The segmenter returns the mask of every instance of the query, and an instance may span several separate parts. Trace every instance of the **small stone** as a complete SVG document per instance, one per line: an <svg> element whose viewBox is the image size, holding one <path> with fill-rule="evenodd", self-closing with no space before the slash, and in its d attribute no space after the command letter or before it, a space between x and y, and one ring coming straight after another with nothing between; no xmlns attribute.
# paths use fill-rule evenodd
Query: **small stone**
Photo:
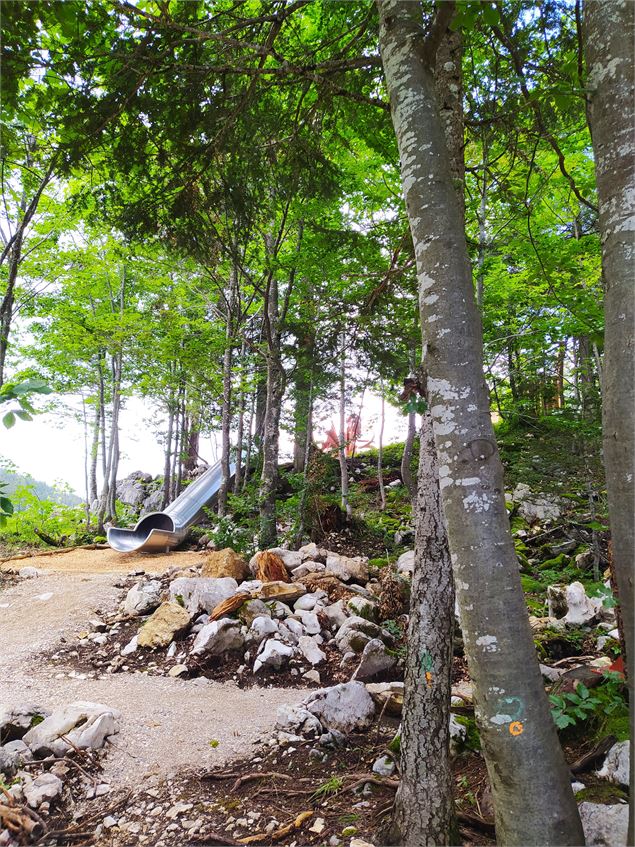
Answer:
<svg viewBox="0 0 635 847"><path fill-rule="evenodd" d="M168 672L168 676L173 677L177 677L183 674L188 672L188 666L183 664L179 664L172 667Z"/></svg>
<svg viewBox="0 0 635 847"><path fill-rule="evenodd" d="M174 602L164 602L148 619L138 632L137 639L138 646L151 648L162 647L167 647L176 635L184 631L190 624L190 615L182 606Z"/></svg>
<svg viewBox="0 0 635 847"><path fill-rule="evenodd" d="M318 834L318 835L322 833L325 828L325 822L323 818L319 817L313 822L311 827L308 828L308 831Z"/></svg>
<svg viewBox="0 0 635 847"><path fill-rule="evenodd" d="M341 834L345 837L354 836L357 832L357 828L353 826L348 826L343 829L342 830Z"/></svg>
<svg viewBox="0 0 635 847"><path fill-rule="evenodd" d="M372 771L381 776L389 777L393 775L395 771L395 765L393 760L388 756L382 756L375 760L372 766Z"/></svg>
<svg viewBox="0 0 635 847"><path fill-rule="evenodd" d="M40 576L41 572L37 568L30 566L26 566L19 569L18 576L25 579L36 578Z"/></svg>
<svg viewBox="0 0 635 847"><path fill-rule="evenodd" d="M118 825L118 821L115 817L111 816L106 816L102 822L104 827L109 829L114 827Z"/></svg>

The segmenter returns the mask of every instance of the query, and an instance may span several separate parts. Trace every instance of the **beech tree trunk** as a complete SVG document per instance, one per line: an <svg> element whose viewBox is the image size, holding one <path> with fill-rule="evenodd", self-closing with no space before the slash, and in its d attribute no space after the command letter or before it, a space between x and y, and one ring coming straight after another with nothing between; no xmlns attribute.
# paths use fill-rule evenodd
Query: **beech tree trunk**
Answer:
<svg viewBox="0 0 635 847"><path fill-rule="evenodd" d="M346 436L346 334L344 329L341 334L340 369L340 374L339 419L339 435L338 456L340 468L341 494L341 502L342 508L345 512L347 520L352 516L352 509L349 500L349 491Z"/></svg>
<svg viewBox="0 0 635 847"><path fill-rule="evenodd" d="M433 67L439 38L443 35L453 11L453 3L441 3L427 36L422 36L423 12L421 3L402 0L377 0L380 16L380 46L400 156L402 181L416 257L425 368L439 469L441 493L460 608L466 654L475 688L476 714L493 793L498 842L507 845L581 845L584 839L565 761L547 701L529 624L504 498L503 472L491 423L488 393L483 371L482 333L461 213L436 99ZM536 778L536 762L540 762L540 778Z"/></svg>
<svg viewBox="0 0 635 847"><path fill-rule="evenodd" d="M412 579L401 742L401 778L396 797L390 838L392 842L409 847L458 844L453 795L453 779L449 755L449 727L454 618L454 589L451 564L441 507L438 471L431 416L427 411L421 420L417 505L415 513L415 561Z"/></svg>
<svg viewBox="0 0 635 847"><path fill-rule="evenodd" d="M631 743L630 756L630 816L628 845L635 842L633 797L635 789L635 657L634 605L635 559L634 519L635 485L635 300L633 286L633 266L635 221L635 164L633 46L635 35L635 6L631 0L591 1L584 6L585 48L588 73L589 113L595 159L600 214L599 221L602 244L602 263L605 286L604 310L605 315L604 360L602 374L603 451L612 541L612 560L617 582L624 629L630 698Z"/></svg>
<svg viewBox="0 0 635 847"><path fill-rule="evenodd" d="M386 497L383 473L383 439L385 424L385 401L383 384L382 380L381 387L381 402L380 425L378 443L378 448L377 469L379 488L380 510L384 512L386 505Z"/></svg>
<svg viewBox="0 0 635 847"><path fill-rule="evenodd" d="M232 342L233 328L232 324L238 281L237 267L233 265L231 273L230 282L230 291L226 309L225 322L225 346L223 358L223 391L221 425L221 455L222 483L218 495L217 512L220 517L224 516L226 512L230 478L230 437L232 393L232 369L233 351Z"/></svg>

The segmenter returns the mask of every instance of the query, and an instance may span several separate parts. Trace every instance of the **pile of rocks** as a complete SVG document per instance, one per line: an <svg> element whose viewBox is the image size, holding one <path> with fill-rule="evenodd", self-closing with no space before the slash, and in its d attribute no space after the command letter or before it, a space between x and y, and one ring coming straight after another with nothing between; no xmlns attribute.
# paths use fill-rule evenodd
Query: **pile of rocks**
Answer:
<svg viewBox="0 0 635 847"><path fill-rule="evenodd" d="M365 557L346 557L310 544L295 552L278 548L256 553L249 562L230 548L207 554L200 568L172 573L165 580L142 578L128 590L121 608L120 620L111 627L91 621L92 632L83 634L84 638L103 646L124 619L145 618L135 635L120 650L120 660L142 652L167 650L166 656L176 662L168 671L171 676L190 675L209 660L240 659L239 675L285 670L314 684L321 683L319 668L327 662L327 656L336 655L338 665L354 680L366 681L398 673L399 658L395 651L396 639L379 621L380 584L369 578L368 561Z"/></svg>
<svg viewBox="0 0 635 847"><path fill-rule="evenodd" d="M46 833L46 820L54 806L60 802L71 770L69 758L76 757L83 751L101 750L108 738L119 731L120 713L102 704L79 701L52 712L35 704L22 704L13 708L0 708L0 781L11 785L0 798L0 846L7 847L39 839ZM89 799L105 795L111 786L91 780L85 796Z"/></svg>

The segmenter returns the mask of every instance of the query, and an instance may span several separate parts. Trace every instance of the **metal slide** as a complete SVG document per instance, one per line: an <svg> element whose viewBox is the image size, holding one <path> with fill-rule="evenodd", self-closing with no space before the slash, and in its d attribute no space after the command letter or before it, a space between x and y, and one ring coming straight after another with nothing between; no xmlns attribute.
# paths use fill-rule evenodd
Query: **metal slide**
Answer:
<svg viewBox="0 0 635 847"><path fill-rule="evenodd" d="M220 489L222 481L222 472L221 463L219 462L209 468L193 482L162 512L152 512L142 517L133 529L109 527L107 531L107 539L111 548L120 552L147 551L152 552L165 552L181 543L187 534L187 529L204 506ZM234 473L235 467L232 463L230 470L230 478Z"/></svg>

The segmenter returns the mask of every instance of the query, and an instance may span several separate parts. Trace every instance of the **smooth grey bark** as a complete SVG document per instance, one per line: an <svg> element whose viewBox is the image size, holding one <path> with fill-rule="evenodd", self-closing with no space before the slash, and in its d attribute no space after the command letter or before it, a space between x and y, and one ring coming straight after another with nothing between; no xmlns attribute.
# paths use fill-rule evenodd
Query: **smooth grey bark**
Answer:
<svg viewBox="0 0 635 847"><path fill-rule="evenodd" d="M385 426L385 401L383 384L382 380L380 389L381 397L381 402L380 425L378 441L378 447L377 470L379 487L380 505L380 510L384 512L386 505L386 497L383 473L383 438Z"/></svg>
<svg viewBox="0 0 635 847"><path fill-rule="evenodd" d="M226 514L230 480L230 438L232 403L233 323L233 313L235 308L237 296L238 276L237 268L234 263L231 270L229 286L229 295L227 299L225 314L225 347L223 357L223 390L221 420L221 457L222 481L218 496L217 513L221 517Z"/></svg>
<svg viewBox="0 0 635 847"><path fill-rule="evenodd" d="M242 483L243 461L244 428L246 405L246 392L244 382L244 375L242 370L242 366L245 360L246 346L244 340L241 345L240 358L241 367L240 374L239 396L237 420L236 451L236 457L233 490L236 495L240 492Z"/></svg>
<svg viewBox="0 0 635 847"><path fill-rule="evenodd" d="M475 689L477 719L491 783L499 843L507 845L581 845L584 839L565 761L547 701L529 624L504 498L503 472L491 423L488 392L483 370L482 335L460 205L454 183L436 96L433 67L437 41L446 29L453 3L441 4L426 37L422 34L423 12L421 3L398 0L377 0L380 16L380 47L400 156L402 181L416 258L425 368L438 462L441 491L468 662ZM536 762L540 762L540 778L536 779Z"/></svg>
<svg viewBox="0 0 635 847"><path fill-rule="evenodd" d="M411 847L458 844L453 795L453 778L449 754L449 727L454 618L454 589L451 564L441 507L438 471L431 416L427 411L421 419L417 504L415 512L415 560L412 578L401 743L401 778L395 801L390 838L392 842Z"/></svg>
<svg viewBox="0 0 635 847"><path fill-rule="evenodd" d="M635 782L635 634L634 623L635 541L634 518L635 492L635 293L633 283L633 268L635 232L635 136L633 48L635 41L635 6L631 0L612 0L608 2L593 1L584 4L584 35L588 80L587 86L590 124L592 134L600 212L599 221L602 245L602 265L605 288L604 308L605 316L604 359L602 374L603 451L612 539L612 556L623 620L630 701L630 812L628 845L635 842L635 812L633 801Z"/></svg>
<svg viewBox="0 0 635 847"><path fill-rule="evenodd" d="M97 476L97 467L99 446L101 417L100 398L98 393L97 402L95 408L94 419L92 427L92 438L90 450L88 491L89 507L96 502L98 497Z"/></svg>
<svg viewBox="0 0 635 847"><path fill-rule="evenodd" d="M347 520L352 517L352 509L349 499L349 490L346 433L346 333L344 328L341 333L340 366L339 393L339 432L338 457L340 469L341 501L342 508L345 512Z"/></svg>

